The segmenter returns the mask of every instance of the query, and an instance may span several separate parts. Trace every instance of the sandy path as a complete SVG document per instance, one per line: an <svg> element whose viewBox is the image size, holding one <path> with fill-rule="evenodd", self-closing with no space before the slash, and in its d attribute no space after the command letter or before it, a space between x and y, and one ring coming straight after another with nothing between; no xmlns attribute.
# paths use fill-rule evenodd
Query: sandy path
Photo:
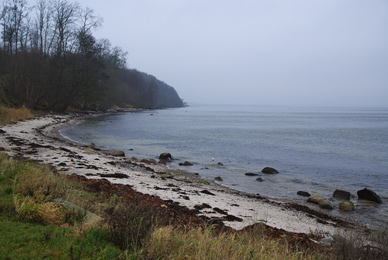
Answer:
<svg viewBox="0 0 388 260"><path fill-rule="evenodd" d="M166 178L165 173L169 172L168 168L162 165L154 165L137 162L132 162L128 159L123 157L115 157L101 151L97 151L90 148L79 146L63 140L58 137L58 129L68 124L74 123L81 118L75 115L54 116L50 115L12 125L1 127L0 136L0 147L4 147L8 154L25 158L53 165L63 174L75 174L92 178L105 178L113 183L128 184L135 190L144 194L156 195L164 200L172 200L191 209L201 206L200 214L222 219L225 224L235 229L240 229L255 223L263 222L270 226L293 232L301 233L320 232L333 234L337 232L343 232L347 229L352 229L353 224L333 216L323 214L315 209L306 211L307 207L292 203L270 199L238 192L216 184L204 185L198 183L199 177L189 174L178 175L173 178ZM122 178L116 178L111 176L117 176Z"/></svg>

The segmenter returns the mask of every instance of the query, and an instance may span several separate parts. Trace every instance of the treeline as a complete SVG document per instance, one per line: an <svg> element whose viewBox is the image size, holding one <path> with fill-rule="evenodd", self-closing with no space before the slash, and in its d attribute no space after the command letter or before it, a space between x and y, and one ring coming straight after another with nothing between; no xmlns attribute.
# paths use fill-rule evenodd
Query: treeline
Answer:
<svg viewBox="0 0 388 260"><path fill-rule="evenodd" d="M11 106L19 106L24 105L31 108L58 111L65 111L70 107L83 110L94 109L104 109L115 105L148 108L181 107L183 103L175 90L170 86L152 76L126 67L126 53L120 47L113 47L107 39L97 40L91 32L101 26L103 20L94 14L93 10L87 8L83 9L78 3L65 0L40 0L33 6L29 6L26 0L4 0L0 9L0 28L1 32L0 47L0 103Z"/></svg>

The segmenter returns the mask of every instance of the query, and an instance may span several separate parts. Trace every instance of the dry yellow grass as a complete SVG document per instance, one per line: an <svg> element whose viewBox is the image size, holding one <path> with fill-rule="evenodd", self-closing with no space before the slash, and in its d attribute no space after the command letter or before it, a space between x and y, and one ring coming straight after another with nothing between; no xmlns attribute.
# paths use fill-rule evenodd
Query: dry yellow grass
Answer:
<svg viewBox="0 0 388 260"><path fill-rule="evenodd" d="M57 225L63 223L64 217L62 211L61 213L62 206L58 203L50 202L46 202L48 203L41 204L38 211L41 221L45 224L52 224Z"/></svg>
<svg viewBox="0 0 388 260"><path fill-rule="evenodd" d="M312 252L291 250L285 242L265 239L261 234L260 229L258 232L222 233L220 234L215 232L210 228L205 229L199 228L193 228L185 231L168 226L160 228L154 231L144 253L151 259L324 259L322 255L318 257Z"/></svg>
<svg viewBox="0 0 388 260"><path fill-rule="evenodd" d="M89 201L90 197L81 184L67 180L66 176L56 174L50 166L46 165L41 165L29 162L20 162L9 158L6 154L0 153L0 176L4 179L8 178L12 181L10 189L13 194L13 202L14 208L20 219L47 224L59 224L65 221L78 221L77 211L67 210L61 203L53 202L53 199L60 198L76 203L82 207L85 202Z"/></svg>
<svg viewBox="0 0 388 260"><path fill-rule="evenodd" d="M26 108L24 107L16 109L17 108L7 108L0 106L0 125L4 125L12 123L16 121L30 119L34 117L32 113Z"/></svg>

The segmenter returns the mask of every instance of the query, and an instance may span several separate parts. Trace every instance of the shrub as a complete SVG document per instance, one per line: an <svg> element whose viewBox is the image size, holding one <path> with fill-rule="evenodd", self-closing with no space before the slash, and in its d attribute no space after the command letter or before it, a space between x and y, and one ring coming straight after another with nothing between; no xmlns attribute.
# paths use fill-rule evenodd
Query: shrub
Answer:
<svg viewBox="0 0 388 260"><path fill-rule="evenodd" d="M136 251L137 249L141 248L150 236L157 224L157 213L144 206L137 205L130 203L123 203L114 208L108 209L106 216L109 228L110 236L110 241L123 250L127 249Z"/></svg>

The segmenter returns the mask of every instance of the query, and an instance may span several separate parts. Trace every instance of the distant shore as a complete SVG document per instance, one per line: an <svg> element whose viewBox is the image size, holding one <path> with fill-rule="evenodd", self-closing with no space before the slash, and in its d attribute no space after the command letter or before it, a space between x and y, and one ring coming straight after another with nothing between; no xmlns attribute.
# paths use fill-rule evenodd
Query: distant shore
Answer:
<svg viewBox="0 0 388 260"><path fill-rule="evenodd" d="M287 201L282 201L236 191L212 182L205 181L197 175L181 171L168 169L165 165L159 164L148 160L132 159L114 156L107 151L102 151L92 146L82 146L63 139L57 131L65 126L73 124L94 114L70 114L68 115L49 115L11 125L1 127L0 140L0 146L10 155L52 165L62 174L83 176L89 179L106 179L115 184L129 185L138 192L156 196L164 200L172 201L190 209L197 209L199 216L205 216L210 219L218 219L231 228L239 230L256 223L264 223L269 226L290 232L303 233L320 232L329 234L342 233L352 230L360 230L364 228L359 224L333 216L327 213L305 205Z"/></svg>

